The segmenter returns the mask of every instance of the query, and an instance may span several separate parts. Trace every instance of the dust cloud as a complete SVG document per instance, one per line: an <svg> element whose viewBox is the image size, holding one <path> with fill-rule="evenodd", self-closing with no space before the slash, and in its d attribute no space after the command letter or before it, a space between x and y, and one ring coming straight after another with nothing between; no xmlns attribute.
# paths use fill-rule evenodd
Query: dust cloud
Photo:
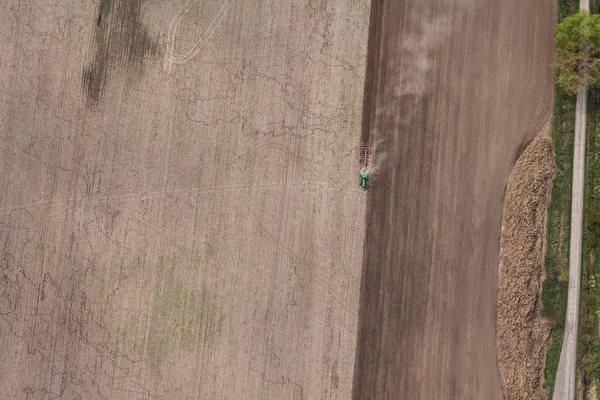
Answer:
<svg viewBox="0 0 600 400"><path fill-rule="evenodd" d="M369 176L372 182L373 182L384 163L387 158L387 154L384 149L384 140L381 138L373 141L374 150L373 152L372 161L365 166L361 171L361 172L365 171L369 173ZM370 137L376 137L374 135Z"/></svg>
<svg viewBox="0 0 600 400"><path fill-rule="evenodd" d="M452 28L450 18L446 16L440 16L431 21L422 23L422 29L420 34L413 35L403 42L401 46L402 56L402 62L398 76L398 82L395 86L395 94L399 97L410 95L422 96L428 92L431 80L428 75L432 67L431 54L450 34Z"/></svg>
<svg viewBox="0 0 600 400"><path fill-rule="evenodd" d="M401 134L401 126L410 126L414 117L414 108L405 109L402 113L398 113L399 101L407 96L412 96L417 104L432 88L432 81L431 74L433 65L432 56L433 51L446 41L451 36L453 25L453 19L448 16L439 16L431 20L421 20L421 28L406 39L400 46L401 57L397 75L393 82L391 94L397 101L387 101L385 107L379 108L376 112L377 120L393 118L393 124L376 124L376 126L386 125L396 127L392 137L396 137ZM389 135L383 135L374 127L369 136L376 147L372 163L366 169L374 178L388 157L385 148L385 144L382 138ZM461 0L458 5L463 6L467 0Z"/></svg>

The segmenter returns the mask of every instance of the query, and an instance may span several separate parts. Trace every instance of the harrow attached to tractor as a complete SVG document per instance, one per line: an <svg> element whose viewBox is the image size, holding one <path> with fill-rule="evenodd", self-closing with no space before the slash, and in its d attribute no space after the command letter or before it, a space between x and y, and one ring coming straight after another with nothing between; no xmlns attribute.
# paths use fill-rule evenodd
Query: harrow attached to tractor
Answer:
<svg viewBox="0 0 600 400"><path fill-rule="evenodd" d="M360 185L363 190L367 190L370 184L369 181L369 168L368 168L371 164L373 159L373 155L375 150L375 146L367 145L360 145L358 148L358 158L359 164L364 166L360 173Z"/></svg>
<svg viewBox="0 0 600 400"><path fill-rule="evenodd" d="M373 155L375 148L374 146L366 145L360 145L358 148L358 159L360 164L363 165L368 166L372 161Z"/></svg>

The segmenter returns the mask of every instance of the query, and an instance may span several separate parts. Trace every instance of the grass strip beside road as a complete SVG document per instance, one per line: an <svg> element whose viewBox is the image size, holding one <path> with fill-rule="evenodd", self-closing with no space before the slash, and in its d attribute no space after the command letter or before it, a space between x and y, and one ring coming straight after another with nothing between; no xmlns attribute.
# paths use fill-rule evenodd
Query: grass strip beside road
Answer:
<svg viewBox="0 0 600 400"><path fill-rule="evenodd" d="M579 373L584 391L593 381L597 385L600 380L600 315L600 254L600 127L598 123L600 116L600 88L591 88L588 93L588 101L586 159L584 205L584 227L583 236L581 290L580 294L578 350L578 359Z"/></svg>
<svg viewBox="0 0 600 400"><path fill-rule="evenodd" d="M573 155L575 116L576 98L563 93L558 87L555 94L555 104L551 127L551 134L553 141L557 167L556 176L553 182L551 201L548 208L547 231L547 248L545 260L546 275L543 286L542 299L542 315L555 322L548 351L544 375L546 387L551 400L561 350L562 336L565 321L568 289L569 254Z"/></svg>
<svg viewBox="0 0 600 400"><path fill-rule="evenodd" d="M547 353L547 357L545 373L545 386L549 393L549 398L552 397L555 380L559 362L562 344L563 330L562 326L555 326L552 331L552 339L549 347Z"/></svg>
<svg viewBox="0 0 600 400"><path fill-rule="evenodd" d="M598 388L600 380L600 217L600 87L591 87L588 92L587 135L584 204L584 225L583 236L581 290L580 294L578 352L578 374L582 383L582 389L587 390L592 382ZM590 13L600 13L600 0L590 0ZM597 390L597 398L600 400L600 394Z"/></svg>
<svg viewBox="0 0 600 400"><path fill-rule="evenodd" d="M553 140L557 170L553 183L551 201L548 208L546 252L545 263L546 276L543 284L542 301L542 315L555 321L547 354L544 374L545 384L548 394L548 400L552 398L561 349L567 302L570 231L573 153L576 98L565 94L557 87L555 94L555 103L550 132ZM579 10L578 0L558 0L558 22Z"/></svg>

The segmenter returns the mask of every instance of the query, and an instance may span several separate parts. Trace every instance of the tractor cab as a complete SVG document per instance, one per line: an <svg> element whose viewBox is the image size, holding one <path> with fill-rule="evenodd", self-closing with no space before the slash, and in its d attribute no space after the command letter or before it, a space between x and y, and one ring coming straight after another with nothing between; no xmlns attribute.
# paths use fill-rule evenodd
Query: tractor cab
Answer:
<svg viewBox="0 0 600 400"><path fill-rule="evenodd" d="M363 190L367 190L369 185L368 178L369 180L369 175L367 171L361 171L360 176L360 185Z"/></svg>

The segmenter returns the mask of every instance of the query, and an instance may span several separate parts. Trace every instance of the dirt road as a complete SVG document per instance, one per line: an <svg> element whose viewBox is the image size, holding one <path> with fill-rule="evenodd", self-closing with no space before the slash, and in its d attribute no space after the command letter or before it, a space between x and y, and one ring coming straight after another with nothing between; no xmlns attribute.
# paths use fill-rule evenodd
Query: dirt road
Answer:
<svg viewBox="0 0 600 400"><path fill-rule="evenodd" d="M221 0L105 0L84 2L76 0L6 0L0 18L0 360L0 397L4 399L250 399L348 399L351 395L366 198L358 187L355 148L360 134L363 83L368 31L369 1Z"/></svg>
<svg viewBox="0 0 600 400"><path fill-rule="evenodd" d="M569 271L569 282L567 312L563 340L553 396L553 400L575 400L576 390L577 339L578 327L579 305L581 270L581 258L583 211L583 197L585 173L585 161L587 90L582 90L577 95L573 168L571 224L570 234ZM580 10L589 11L589 0L580 0Z"/></svg>
<svg viewBox="0 0 600 400"><path fill-rule="evenodd" d="M553 95L553 75L551 67L554 46L555 2L548 0L526 1L399 1L383 0L373 2L362 140L378 143L378 155L384 153L370 194L361 293L360 319L353 399L502 399L502 392L496 357L495 311L502 204L505 187L512 166L521 149L549 121Z"/></svg>

